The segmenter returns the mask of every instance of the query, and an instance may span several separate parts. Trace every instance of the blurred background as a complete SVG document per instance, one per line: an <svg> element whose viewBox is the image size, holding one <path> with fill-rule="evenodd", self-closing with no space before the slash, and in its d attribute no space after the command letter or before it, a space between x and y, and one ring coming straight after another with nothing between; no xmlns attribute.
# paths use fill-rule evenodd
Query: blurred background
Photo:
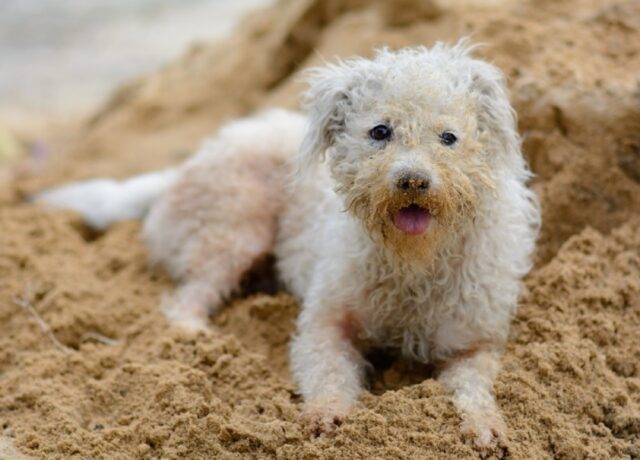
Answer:
<svg viewBox="0 0 640 460"><path fill-rule="evenodd" d="M138 75L152 71L182 54L195 43L221 38L229 33L247 11L269 4L272 0L0 0L0 127L10 125L15 128L53 120L58 117L79 117L98 107L118 85Z"/></svg>

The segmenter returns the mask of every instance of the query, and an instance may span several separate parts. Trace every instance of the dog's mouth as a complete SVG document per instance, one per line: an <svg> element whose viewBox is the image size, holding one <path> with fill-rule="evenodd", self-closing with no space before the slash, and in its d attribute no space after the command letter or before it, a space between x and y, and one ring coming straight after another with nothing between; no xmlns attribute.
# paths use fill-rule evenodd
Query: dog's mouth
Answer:
<svg viewBox="0 0 640 460"><path fill-rule="evenodd" d="M431 213L426 209L415 204L410 205L402 208L392 214L392 219L396 228L407 235L422 235L427 229L431 221Z"/></svg>

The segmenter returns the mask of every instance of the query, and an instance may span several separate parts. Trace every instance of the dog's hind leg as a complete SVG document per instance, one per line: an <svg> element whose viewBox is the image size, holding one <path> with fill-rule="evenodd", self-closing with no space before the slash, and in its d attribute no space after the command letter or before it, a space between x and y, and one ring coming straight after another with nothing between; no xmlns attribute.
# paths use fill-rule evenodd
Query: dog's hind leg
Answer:
<svg viewBox="0 0 640 460"><path fill-rule="evenodd" d="M149 248L151 261L163 265L179 284L178 289L164 304L164 310L170 322L192 328L205 328L208 317L230 294L238 289L245 273L260 259L270 253L275 242L278 220L284 205L284 178L287 170L286 161L295 153L304 130L304 118L295 113L278 110L235 122L224 128L178 171L178 176L171 188L152 207L145 221L143 235Z"/></svg>
<svg viewBox="0 0 640 460"><path fill-rule="evenodd" d="M185 244L183 250L187 258L186 272L180 278L180 284L174 293L163 301L163 310L169 321L186 329L194 330L206 328L209 314L214 313L220 304L231 294L238 289L244 276L256 262L271 251L276 234L276 210L271 208L271 215L263 215L258 218L248 209L242 208L234 211L234 218L232 222L214 221L210 232L194 233ZM264 194L261 198L255 198L259 204L265 198ZM263 202L265 212L270 207Z"/></svg>
<svg viewBox="0 0 640 460"><path fill-rule="evenodd" d="M173 187L151 210L145 224L143 233L150 251L151 261L162 263L179 283L177 290L164 304L164 311L171 322L191 329L204 328L208 317L228 295L237 290L244 275L257 260L270 252L274 243L283 192L272 178L282 167L279 163L251 153L239 152L237 156L227 159L224 165L194 164L185 168ZM258 164L259 172L253 169Z"/></svg>

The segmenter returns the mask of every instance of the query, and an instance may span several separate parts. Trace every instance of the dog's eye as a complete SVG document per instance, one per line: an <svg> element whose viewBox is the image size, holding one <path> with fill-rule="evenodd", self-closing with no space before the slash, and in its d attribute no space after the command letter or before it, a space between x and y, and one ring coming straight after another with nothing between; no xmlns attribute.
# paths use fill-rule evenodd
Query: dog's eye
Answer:
<svg viewBox="0 0 640 460"><path fill-rule="evenodd" d="M454 134L448 131L444 131L440 136L441 143L446 146L450 146L456 143L458 139Z"/></svg>
<svg viewBox="0 0 640 460"><path fill-rule="evenodd" d="M381 124L376 126L369 131L369 135L371 139L378 141L382 141L389 140L392 135L392 130L389 126Z"/></svg>

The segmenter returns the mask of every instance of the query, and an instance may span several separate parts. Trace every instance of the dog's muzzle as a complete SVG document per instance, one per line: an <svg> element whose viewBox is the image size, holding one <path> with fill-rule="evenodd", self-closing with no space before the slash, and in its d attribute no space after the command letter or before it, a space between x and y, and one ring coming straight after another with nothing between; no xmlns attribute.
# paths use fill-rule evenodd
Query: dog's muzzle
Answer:
<svg viewBox="0 0 640 460"><path fill-rule="evenodd" d="M396 191L403 195L407 195L411 203L392 213L392 220L394 225L398 230L407 235L421 235L427 230L431 221L431 214L428 209L418 204L420 200L429 190L431 184L429 177L423 172L403 170L396 175L394 182Z"/></svg>

